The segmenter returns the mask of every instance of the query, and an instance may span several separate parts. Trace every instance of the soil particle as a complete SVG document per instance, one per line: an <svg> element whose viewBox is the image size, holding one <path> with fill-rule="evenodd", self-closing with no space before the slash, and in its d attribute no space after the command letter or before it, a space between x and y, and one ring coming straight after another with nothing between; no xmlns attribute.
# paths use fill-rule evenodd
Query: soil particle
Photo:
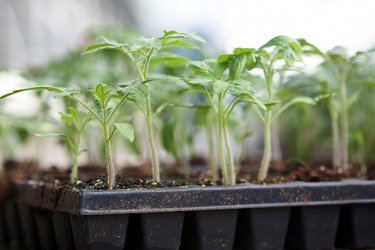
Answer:
<svg viewBox="0 0 375 250"><path fill-rule="evenodd" d="M368 176L364 175L358 165L352 164L347 171L333 168L328 164L321 163L310 165L302 161L294 161L272 162L271 165L268 178L263 182L257 181L257 176L259 163L252 161L244 165L237 173L237 183L269 184L282 183L297 181L318 182L323 181L338 181L344 178L375 178L375 168L369 168ZM183 169L179 164L164 165L162 175L164 180L160 183L151 180L151 167L146 163L139 166L121 168L120 175L116 177L116 182L115 189L145 188L150 189L167 187L208 186L218 186L222 185L221 180L214 180L210 177L207 165L197 165L192 167L189 175L184 174ZM28 179L50 183L54 183L60 186L69 186L70 172L53 167L47 170L38 170L36 162L21 162L11 160L6 162L4 166L4 172L0 174L0 198L4 198L7 194L10 188L10 184L21 180ZM81 166L79 169L79 182L75 187L80 189L99 190L108 189L106 174L106 168L102 166Z"/></svg>

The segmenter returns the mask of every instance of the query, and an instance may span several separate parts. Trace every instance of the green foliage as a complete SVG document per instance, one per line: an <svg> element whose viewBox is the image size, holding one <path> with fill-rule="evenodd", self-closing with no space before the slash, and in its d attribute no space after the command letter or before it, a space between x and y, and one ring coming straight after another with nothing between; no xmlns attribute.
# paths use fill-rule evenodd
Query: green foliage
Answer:
<svg viewBox="0 0 375 250"><path fill-rule="evenodd" d="M152 169L154 181L160 181L160 174L159 163L154 138L152 116L151 98L149 84L150 80L149 77L150 65L161 64L168 66L181 66L188 62L189 60L174 53L170 50L171 47L198 48L193 42L205 43L204 39L197 35L192 33L172 31L165 31L161 37L153 38L141 38L135 43L131 44L125 43L121 43L104 38L103 42L94 44L88 46L84 53L86 54L103 50L115 50L124 53L131 61L138 74L137 80L125 84L123 91L128 91L133 98L132 100L144 115L146 121L149 140L152 156ZM167 78L163 80L168 80L168 76Z"/></svg>
<svg viewBox="0 0 375 250"><path fill-rule="evenodd" d="M131 142L135 141L134 140L134 130L133 126L129 123L116 123L114 124L116 128L121 134L125 138Z"/></svg>
<svg viewBox="0 0 375 250"><path fill-rule="evenodd" d="M247 151L245 141L253 132L250 124L257 123L256 114L264 126L264 152L258 179L262 182L266 177L272 156L271 143L278 137L287 138L291 145L285 147L290 157L313 159L316 151L328 152L331 147L333 165L345 167L350 159L355 159L366 169L368 161L374 160L373 151L375 137L372 118L375 113L373 102L375 81L375 61L373 52L358 52L351 56L346 49L338 46L325 53L304 38L294 39L282 35L273 38L259 48L236 48L230 53L222 54L215 59L209 58L198 61L192 60L187 51L191 49L197 50L204 39L192 33L165 30L161 36L154 38L143 38L133 31L121 31L114 29L91 32L90 39L95 42L88 46L82 54L73 51L60 60L50 63L45 69L26 72L41 85L15 90L0 96L0 100L25 91L35 91L40 99L44 96L39 93L45 91L52 92L54 97L63 100L64 108L60 115L61 120L54 133L38 133L39 137L59 136L64 141L72 157L72 183L77 181L78 158L84 150L79 147L88 123L94 121L102 130L106 163L108 167L109 189L114 187L115 168L112 161L111 142L120 134L138 153L142 150L136 135L145 132L131 125L139 115L143 115L150 145L153 179L160 182L160 174L157 145L161 145L166 152L184 166L184 174L189 175L189 159L193 154L194 133L203 129L206 133L212 179L217 179L218 174L215 157L219 156L224 185L235 185L239 163ZM303 70L305 56L314 56L321 60L321 64L312 71ZM7 117L0 121L0 140L5 141L4 136L10 130ZM15 129L24 140L31 131L20 123ZM240 145L239 156L232 153L232 142ZM48 109L48 103L43 103L43 120ZM273 131L272 126L281 127L281 135Z"/></svg>

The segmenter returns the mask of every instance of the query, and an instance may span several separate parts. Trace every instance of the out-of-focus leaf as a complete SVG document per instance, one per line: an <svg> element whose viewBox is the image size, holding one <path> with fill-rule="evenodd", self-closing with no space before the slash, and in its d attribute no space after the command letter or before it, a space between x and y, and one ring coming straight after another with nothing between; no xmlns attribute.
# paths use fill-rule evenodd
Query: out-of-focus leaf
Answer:
<svg viewBox="0 0 375 250"><path fill-rule="evenodd" d="M46 137L66 137L66 135L65 134L57 133L38 133L34 135L37 137L43 137L41 138Z"/></svg>
<svg viewBox="0 0 375 250"><path fill-rule="evenodd" d="M217 80L212 83L213 85L213 89L215 93L221 93L227 90L228 88L228 82L219 80Z"/></svg>
<svg viewBox="0 0 375 250"><path fill-rule="evenodd" d="M228 81L228 92L232 93L233 94L240 94L245 93L250 94L254 94L255 90L254 88L249 81L241 80L234 80L232 81Z"/></svg>
<svg viewBox="0 0 375 250"><path fill-rule="evenodd" d="M279 109L274 113L273 119L275 119L281 114L287 110L287 109L296 104L302 103L305 104L312 105L316 105L317 101L313 98L304 96L298 96L296 97L295 97L291 100L285 104Z"/></svg>
<svg viewBox="0 0 375 250"><path fill-rule="evenodd" d="M172 53L159 53L159 54L152 58L151 63L153 65L157 65L161 64L166 66L169 67L180 67L184 65L189 62L189 59L185 57Z"/></svg>
<svg viewBox="0 0 375 250"><path fill-rule="evenodd" d="M29 91L38 91L42 90L59 93L64 93L68 90L64 88L60 88L51 86L34 86L36 87L32 87L17 89L12 91L12 92L5 94L1 96L0 95L0 99L3 99L15 94L22 92Z"/></svg>
<svg viewBox="0 0 375 250"><path fill-rule="evenodd" d="M116 123L114 124L116 128L125 138L131 142L135 141L134 140L134 130L133 126L129 123Z"/></svg>
<svg viewBox="0 0 375 250"><path fill-rule="evenodd" d="M196 74L196 75L201 76L211 77L214 76L214 71L212 67L209 66L207 62L203 61L190 61L188 64L188 68Z"/></svg>

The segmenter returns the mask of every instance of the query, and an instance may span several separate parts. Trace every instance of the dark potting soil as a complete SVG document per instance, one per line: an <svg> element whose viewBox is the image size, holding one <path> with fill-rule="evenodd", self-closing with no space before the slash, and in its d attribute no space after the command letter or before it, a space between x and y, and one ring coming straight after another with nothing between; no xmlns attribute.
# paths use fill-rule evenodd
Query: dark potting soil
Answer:
<svg viewBox="0 0 375 250"><path fill-rule="evenodd" d="M368 175L363 174L359 166L354 164L345 172L339 169L335 169L327 164L317 164L313 166L301 161L293 161L273 162L270 169L269 176L265 181L261 183L257 180L257 176L259 163L253 161L249 161L237 172L237 183L269 184L290 182L297 181L316 182L325 181L337 181L347 178L371 178L375 177L375 172L374 168L369 168ZM209 170L203 160L199 160L199 164L192 165L191 170L191 174L187 176L183 173L183 169L180 164L164 165L162 175L163 181L159 183L151 180L151 167L147 164L131 167L122 168L119 176L116 177L116 182L115 189L145 188L150 189L168 187L211 186L219 186L223 183L219 180L213 180L209 175ZM70 174L68 170L62 170L55 167L45 170L38 169L36 162L20 162L11 160L6 162L3 175L0 179L0 190L7 190L10 183L22 180L29 179L51 183L61 186L69 186L69 178ZM95 165L97 166L81 166L79 169L79 181L75 188L83 189L96 190L107 189L106 167ZM4 196L7 192L2 191L0 194Z"/></svg>

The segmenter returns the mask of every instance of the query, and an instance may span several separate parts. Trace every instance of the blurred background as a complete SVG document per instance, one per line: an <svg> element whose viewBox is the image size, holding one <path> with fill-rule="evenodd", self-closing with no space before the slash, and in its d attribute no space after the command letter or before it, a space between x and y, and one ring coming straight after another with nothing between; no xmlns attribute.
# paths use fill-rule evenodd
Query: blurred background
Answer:
<svg viewBox="0 0 375 250"><path fill-rule="evenodd" d="M375 5L374 1L368 0L321 0L309 1L287 0L283 1L271 0L258 1L240 0L227 1L223 0L212 0L202 1L196 0L184 1L162 0L157 1L145 0L70 0L60 1L38 0L0 0L0 68L22 68L29 65L40 65L64 54L68 50L84 44L87 31L95 27L106 26L127 26L134 27L146 36L154 36L160 34L162 30L174 29L198 32L205 37L212 48L229 51L234 47L246 46L257 47L272 37L281 34L293 37L303 37L316 44L324 51L340 44L353 51L367 49L375 45L375 28L373 30Z"/></svg>
<svg viewBox="0 0 375 250"><path fill-rule="evenodd" d="M337 45L345 46L350 53L375 47L375 30L372 26L375 22L375 2L371 0L320 0L310 1L288 0L281 1L273 0L254 1L244 0L208 0L204 1L194 0L184 1L162 0L66 0L62 1L40 0L0 0L0 94L25 85L28 80L28 69L41 70L50 63L61 59L73 51L82 51L94 34L100 37L100 29L106 27L116 33L116 27L125 27L130 30L134 30L145 36L159 36L163 30L175 29L199 33L207 40L207 55L214 56L222 52L229 52L236 47L258 47L273 37L281 34L296 38L301 37L305 38L325 51ZM67 165L68 161L64 159L65 152L57 146L51 147L56 144L53 140L48 142L33 139L26 144L21 157L31 157L41 151L48 150L38 159L45 167L52 164ZM15 114L21 117L34 117L42 108L33 95L28 93L17 97L17 101L10 101L4 109L6 114ZM252 138L254 144L262 138L255 133ZM52 103L50 108L58 110ZM8 119L6 115L0 119ZM62 63L72 63L70 60ZM255 150L255 154L262 153Z"/></svg>

